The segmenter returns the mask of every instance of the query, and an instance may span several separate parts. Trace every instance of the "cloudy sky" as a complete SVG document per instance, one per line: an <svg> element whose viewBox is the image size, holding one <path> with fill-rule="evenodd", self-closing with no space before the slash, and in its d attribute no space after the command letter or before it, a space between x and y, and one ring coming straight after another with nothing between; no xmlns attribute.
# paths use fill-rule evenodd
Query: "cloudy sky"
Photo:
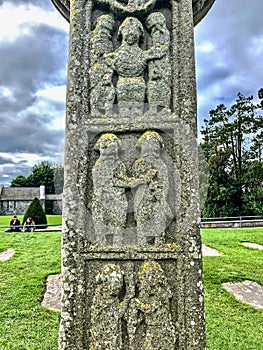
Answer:
<svg viewBox="0 0 263 350"><path fill-rule="evenodd" d="M28 175L33 165L43 160L47 160L55 164L60 161L61 150L64 137L66 69L67 59L68 25L51 4L51 0L0 0L0 55L1 59L0 68L0 184L7 186L13 178L20 174ZM258 89L263 86L262 62L263 58L263 22L262 18L263 8L262 0L217 0L207 16L195 29L198 96L198 111L200 123L217 104L224 103L228 106L233 102L239 90L244 94L257 96Z"/></svg>

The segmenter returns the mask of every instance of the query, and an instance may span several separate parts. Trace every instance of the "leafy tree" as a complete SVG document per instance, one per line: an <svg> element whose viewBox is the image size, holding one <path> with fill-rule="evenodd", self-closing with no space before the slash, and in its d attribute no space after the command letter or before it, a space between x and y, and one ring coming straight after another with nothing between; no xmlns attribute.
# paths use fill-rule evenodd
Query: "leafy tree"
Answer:
<svg viewBox="0 0 263 350"><path fill-rule="evenodd" d="M54 193L54 167L47 161L42 161L42 162L38 164L33 167L32 172L28 177L27 179L28 183L28 186L33 187L38 187L42 185L45 185L46 193Z"/></svg>
<svg viewBox="0 0 263 350"><path fill-rule="evenodd" d="M24 215L23 220L23 224L24 224L27 218L31 217L37 226L38 225L42 225L36 227L44 229L47 228L47 220L45 212L39 199L35 197L27 209Z"/></svg>
<svg viewBox="0 0 263 350"><path fill-rule="evenodd" d="M203 139L201 146L209 166L209 186L207 199L203 214L205 216L224 216L245 215L251 212L248 208L247 202L252 198L251 195L257 193L259 186L262 186L260 171L257 171L258 177L255 183L250 182L251 175L255 176L255 169L262 169L262 142L263 118L258 112L260 105L253 103L253 96L247 97L238 92L236 102L228 109L223 103L210 112L210 119L206 120L201 132Z"/></svg>
<svg viewBox="0 0 263 350"><path fill-rule="evenodd" d="M19 175L11 181L11 187L27 187L27 177L26 177L22 175Z"/></svg>
<svg viewBox="0 0 263 350"><path fill-rule="evenodd" d="M50 163L47 161L42 161L41 163L37 164L32 168L32 172L29 176L25 177L22 175L20 175L15 178L11 181L11 187L38 187L44 184L46 193L50 194L54 193L54 177L56 168Z"/></svg>

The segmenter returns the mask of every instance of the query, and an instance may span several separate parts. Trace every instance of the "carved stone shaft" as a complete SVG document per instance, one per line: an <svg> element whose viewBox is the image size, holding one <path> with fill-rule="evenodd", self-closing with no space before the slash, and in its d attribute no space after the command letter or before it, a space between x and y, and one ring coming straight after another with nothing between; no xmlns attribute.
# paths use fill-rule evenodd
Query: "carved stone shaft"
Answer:
<svg viewBox="0 0 263 350"><path fill-rule="evenodd" d="M199 225L198 154L196 139L196 95L193 26L206 14L214 0L145 0L71 0L51 0L68 20L70 15L70 41L69 52L65 160L65 182L63 196L63 226L62 267L63 289L59 344L61 350L205 350L205 325L203 309L203 292L201 246Z"/></svg>

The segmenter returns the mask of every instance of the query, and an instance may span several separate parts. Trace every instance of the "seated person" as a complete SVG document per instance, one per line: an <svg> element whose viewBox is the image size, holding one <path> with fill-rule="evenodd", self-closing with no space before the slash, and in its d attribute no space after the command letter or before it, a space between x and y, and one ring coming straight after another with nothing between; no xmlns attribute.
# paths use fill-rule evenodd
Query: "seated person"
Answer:
<svg viewBox="0 0 263 350"><path fill-rule="evenodd" d="M32 218L27 218L24 224L23 228L23 232L34 232L35 230L35 224Z"/></svg>
<svg viewBox="0 0 263 350"><path fill-rule="evenodd" d="M14 215L10 222L10 228L5 231L6 232L19 232L21 231L20 224L21 226L20 221L19 219L18 219L16 215Z"/></svg>

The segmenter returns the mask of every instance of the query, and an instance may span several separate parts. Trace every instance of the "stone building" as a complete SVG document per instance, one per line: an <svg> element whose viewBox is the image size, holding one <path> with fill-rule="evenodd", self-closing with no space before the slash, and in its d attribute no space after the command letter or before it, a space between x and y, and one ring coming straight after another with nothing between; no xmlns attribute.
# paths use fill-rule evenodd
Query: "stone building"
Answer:
<svg viewBox="0 0 263 350"><path fill-rule="evenodd" d="M23 215L30 204L34 198L40 199L47 214L62 214L62 194L45 194L45 186L35 187L5 187L2 185L0 185L0 215Z"/></svg>

